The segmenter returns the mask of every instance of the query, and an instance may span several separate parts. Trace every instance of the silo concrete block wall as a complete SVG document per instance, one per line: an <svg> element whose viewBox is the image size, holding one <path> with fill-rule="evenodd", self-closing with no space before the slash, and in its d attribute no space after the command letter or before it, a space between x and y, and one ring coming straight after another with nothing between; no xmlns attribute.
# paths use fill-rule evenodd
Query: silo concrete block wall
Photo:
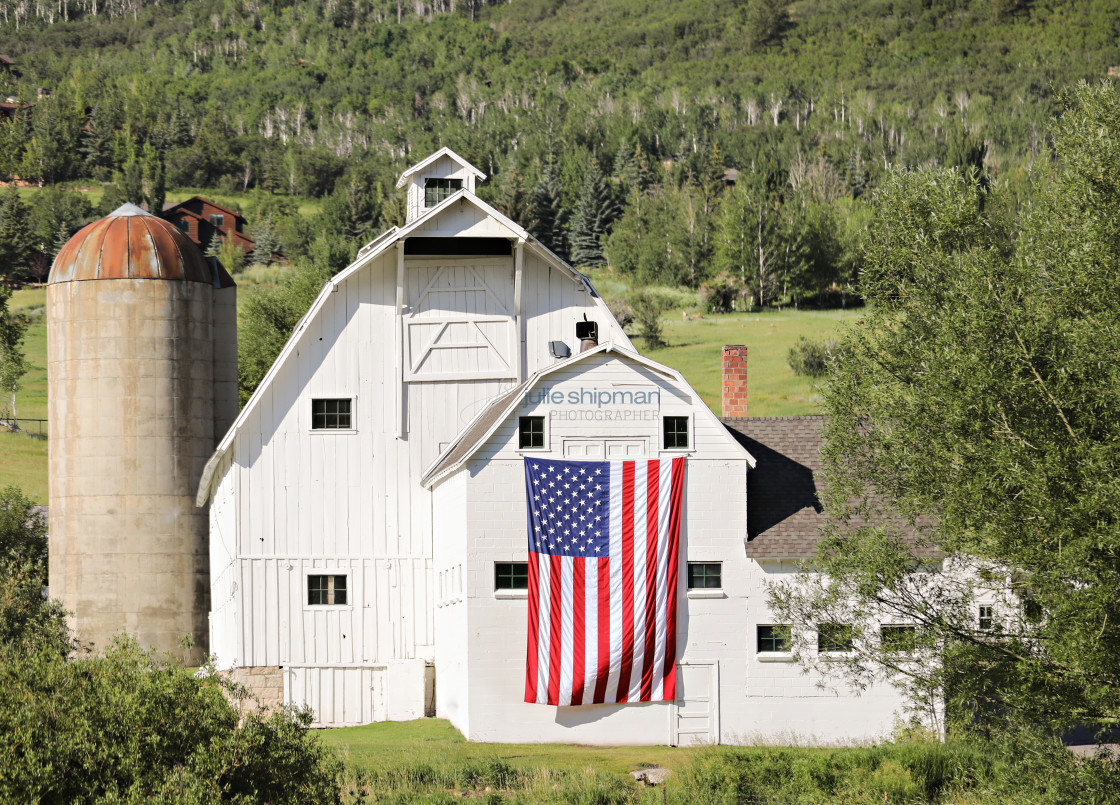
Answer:
<svg viewBox="0 0 1120 805"><path fill-rule="evenodd" d="M214 413L215 417L214 434L216 441L220 441L233 423L239 413L236 287L215 289L213 314L214 320Z"/></svg>
<svg viewBox="0 0 1120 805"><path fill-rule="evenodd" d="M52 281L47 288L50 482L50 590L73 615L77 638L101 652L119 632L134 636L142 646L171 652L190 664L203 662L208 652L209 579L207 511L194 507L195 488L215 443L215 338L215 290L210 282L175 279L94 279ZM188 636L194 643L189 650L179 648Z"/></svg>

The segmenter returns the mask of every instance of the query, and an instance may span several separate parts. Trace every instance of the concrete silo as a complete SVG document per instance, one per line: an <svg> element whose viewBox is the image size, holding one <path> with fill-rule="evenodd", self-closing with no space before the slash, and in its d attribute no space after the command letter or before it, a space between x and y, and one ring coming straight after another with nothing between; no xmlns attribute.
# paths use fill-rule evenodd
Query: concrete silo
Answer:
<svg viewBox="0 0 1120 805"><path fill-rule="evenodd" d="M208 651L209 576L207 511L194 507L194 496L203 465L237 412L235 286L216 261L210 261L173 225L129 204L81 230L58 252L47 288L50 500L50 592L72 612L78 637L100 651L117 632L135 636L142 645L175 652L189 661L199 661ZM184 654L177 649L185 635L192 635L195 649Z"/></svg>

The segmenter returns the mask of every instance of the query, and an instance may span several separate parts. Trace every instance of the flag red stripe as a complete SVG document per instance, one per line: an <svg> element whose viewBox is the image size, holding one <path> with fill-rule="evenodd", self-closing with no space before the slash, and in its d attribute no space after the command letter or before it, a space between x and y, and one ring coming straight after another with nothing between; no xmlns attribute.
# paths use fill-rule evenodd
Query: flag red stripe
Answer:
<svg viewBox="0 0 1120 805"><path fill-rule="evenodd" d="M641 701L648 701L652 699L656 629L657 589L657 553L659 526L659 474L660 462L650 460L647 464L646 504L646 590L644 656L641 686Z"/></svg>
<svg viewBox="0 0 1120 805"><path fill-rule="evenodd" d="M577 558L573 563L573 665L571 705L578 705L582 703L584 672L584 652L585 626L584 622L585 596L585 587L584 576L587 559Z"/></svg>
<svg viewBox="0 0 1120 805"><path fill-rule="evenodd" d="M622 499L621 552L623 589L622 594L622 660L616 701L621 702L629 701L629 691L635 645L634 634L634 601L635 569L634 565L635 537L634 533L635 519L635 462L627 461L622 464Z"/></svg>
<svg viewBox="0 0 1120 805"><path fill-rule="evenodd" d="M680 517L684 483L685 457L672 459L671 491L669 511L669 522L666 529L670 564L667 576L667 615L664 693L663 698L668 701L676 698L675 684L676 676L676 642L678 562Z"/></svg>
<svg viewBox="0 0 1120 805"><path fill-rule="evenodd" d="M562 557L553 555L549 557L550 571L550 638L549 653L548 704L559 704L559 691L562 636L561 629L562 600L561 583L561 563Z"/></svg>
<svg viewBox="0 0 1120 805"><path fill-rule="evenodd" d="M602 703L606 701L606 688L610 670L611 651L610 644L610 562L607 558L595 559L598 575L597 589L598 595L598 635L597 676L593 702Z"/></svg>
<svg viewBox="0 0 1120 805"><path fill-rule="evenodd" d="M530 550L528 565L528 630L525 697L526 702L533 703L537 702L538 646L539 620L539 578L538 555Z"/></svg>

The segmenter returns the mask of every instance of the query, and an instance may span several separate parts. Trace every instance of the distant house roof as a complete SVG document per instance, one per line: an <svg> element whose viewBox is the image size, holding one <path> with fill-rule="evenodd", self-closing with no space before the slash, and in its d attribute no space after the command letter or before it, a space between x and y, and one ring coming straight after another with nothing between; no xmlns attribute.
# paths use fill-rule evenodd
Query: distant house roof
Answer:
<svg viewBox="0 0 1120 805"><path fill-rule="evenodd" d="M725 170L723 177L724 184L733 184L737 182L740 174L739 170L734 168L730 168Z"/></svg>
<svg viewBox="0 0 1120 805"><path fill-rule="evenodd" d="M15 64L15 61L9 56L5 54L0 54L0 65L11 66Z"/></svg>
<svg viewBox="0 0 1120 805"><path fill-rule="evenodd" d="M184 201L175 203L167 202L163 204L162 211L166 213L185 206L194 201L199 201L227 213L232 216L245 220L242 214L225 207L211 200L196 195Z"/></svg>
<svg viewBox="0 0 1120 805"><path fill-rule="evenodd" d="M821 528L828 519L821 505L824 488L820 453L823 442L822 433L827 418L823 416L723 418L722 422L741 444L757 461L757 467L748 473L748 514L746 555L751 558L811 558L816 557ZM914 553L922 558L940 556L923 547L917 547ZM914 528L903 526L899 529L904 538L917 539ZM853 518L852 526L865 524Z"/></svg>

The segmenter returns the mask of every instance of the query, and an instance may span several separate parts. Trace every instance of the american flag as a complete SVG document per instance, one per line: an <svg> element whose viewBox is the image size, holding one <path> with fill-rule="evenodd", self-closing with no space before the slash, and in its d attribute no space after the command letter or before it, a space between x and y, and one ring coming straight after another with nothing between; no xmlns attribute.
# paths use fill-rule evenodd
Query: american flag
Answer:
<svg viewBox="0 0 1120 805"><path fill-rule="evenodd" d="M528 507L528 639L525 702L555 705L675 700L677 560L685 459L638 461L564 461L524 458Z"/></svg>

